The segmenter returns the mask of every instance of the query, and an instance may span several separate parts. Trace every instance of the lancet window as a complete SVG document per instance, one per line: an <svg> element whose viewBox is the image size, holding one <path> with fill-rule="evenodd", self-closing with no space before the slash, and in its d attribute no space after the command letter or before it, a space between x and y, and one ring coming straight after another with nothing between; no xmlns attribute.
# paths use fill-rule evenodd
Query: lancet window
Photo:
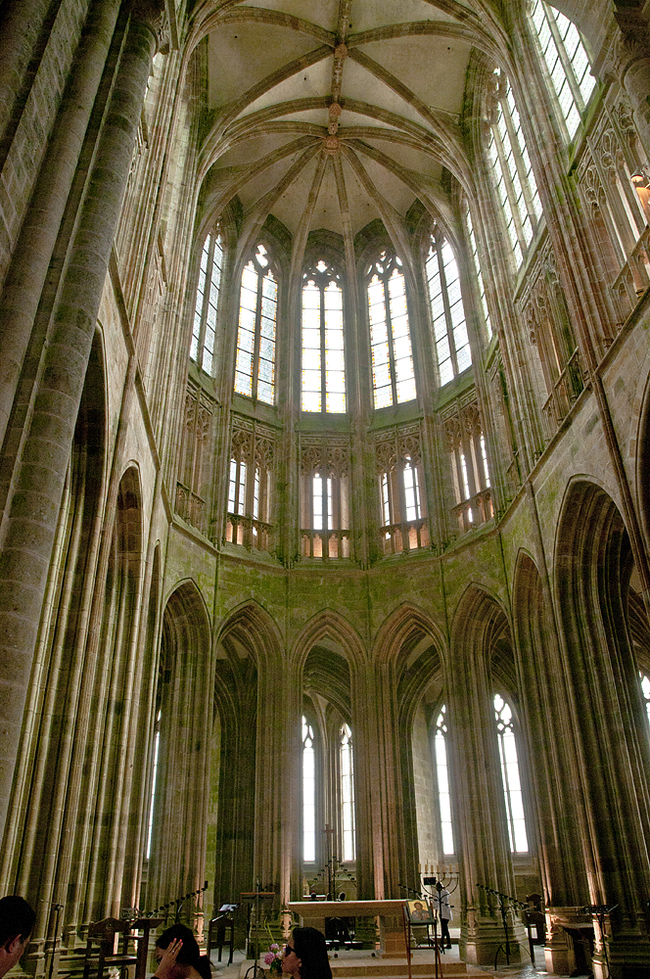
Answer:
<svg viewBox="0 0 650 979"><path fill-rule="evenodd" d="M405 281L401 262L397 256L384 251L368 267L366 277L372 359L374 407L380 408L414 400L416 396L416 391Z"/></svg>
<svg viewBox="0 0 650 979"><path fill-rule="evenodd" d="M486 443L480 411L476 400L452 404L442 416L447 450L450 456L452 480L455 498L452 514L457 519L460 531L464 532L489 520L494 515Z"/></svg>
<svg viewBox="0 0 650 979"><path fill-rule="evenodd" d="M316 762L313 727L303 715L302 720L302 778L303 800L303 861L308 862L315 862L316 858Z"/></svg>
<svg viewBox="0 0 650 979"><path fill-rule="evenodd" d="M331 412L342 413L346 411L344 347L343 294L339 278L331 266L321 260L304 274L303 278L302 299L302 364L301 409L308 412Z"/></svg>
<svg viewBox="0 0 650 979"><path fill-rule="evenodd" d="M159 755L160 741L160 732L161 710L157 710L154 735L151 782L151 788L149 802L149 814L147 832L147 840L145 854L145 859L149 860L151 853L153 835L154 813L154 809L156 793Z"/></svg>
<svg viewBox="0 0 650 979"><path fill-rule="evenodd" d="M493 77L493 88L491 96L491 124L488 155L491 162L497 195L502 207L516 265L520 265L541 219L542 211L532 166L523 134L520 117L508 79L503 73L496 72Z"/></svg>
<svg viewBox="0 0 650 979"><path fill-rule="evenodd" d="M448 731L446 712L446 705L442 704L436 720L434 739L435 765L437 785L437 792L441 834L442 850L444 855L453 855L455 851L452 817L447 745Z"/></svg>
<svg viewBox="0 0 650 979"><path fill-rule="evenodd" d="M452 246L440 232L436 231L431 237L428 255L425 266L438 367L439 381L442 386L471 366L472 360L463 301L461 293L459 269Z"/></svg>
<svg viewBox="0 0 650 979"><path fill-rule="evenodd" d="M271 257L264 244L259 243L255 253L242 272L235 377L235 392L272 405L275 399L275 352L278 298L278 282L277 275L272 266Z"/></svg>
<svg viewBox="0 0 650 979"><path fill-rule="evenodd" d="M568 18L559 11L540 0L536 0L531 15L551 81L569 138L573 137L578 129L583 114L597 83L591 72L589 59L577 28Z"/></svg>
<svg viewBox="0 0 650 979"><path fill-rule="evenodd" d="M342 724L339 733L339 754L340 776L341 809L342 855L343 862L355 861L356 857L355 832L354 787L353 746L351 730L347 724Z"/></svg>
<svg viewBox="0 0 650 979"><path fill-rule="evenodd" d="M469 205L467 203L465 213L467 230L468 234L472 259L478 287L482 314L489 337L493 335L493 330L486 298L485 280L484 279L477 240L475 233Z"/></svg>
<svg viewBox="0 0 650 979"><path fill-rule="evenodd" d="M650 723L650 678L647 674L643 673L640 676L640 680L643 700L645 707L649 725Z"/></svg>
<svg viewBox="0 0 650 979"><path fill-rule="evenodd" d="M512 710L509 704L500 694L496 694L493 701L496 721L497 733L510 845L512 853L528 853L528 845L519 766Z"/></svg>
<svg viewBox="0 0 650 979"><path fill-rule="evenodd" d="M191 359L210 376L214 376L214 353L220 289L224 255L222 235L217 233L207 235L202 249L195 304L190 353Z"/></svg>
<svg viewBox="0 0 650 979"><path fill-rule="evenodd" d="M350 467L349 444L346 438L330 437L326 439L303 437L301 444L301 549L303 557L319 558L324 560L350 557Z"/></svg>
<svg viewBox="0 0 650 979"><path fill-rule="evenodd" d="M267 426L237 418L233 430L231 445L226 530L226 541L261 550L270 550L272 546L271 504L274 448L274 434Z"/></svg>
<svg viewBox="0 0 650 979"><path fill-rule="evenodd" d="M381 520L381 531L384 553L388 554L430 546L419 427L411 427L382 433L376 440L375 453L378 479Z"/></svg>

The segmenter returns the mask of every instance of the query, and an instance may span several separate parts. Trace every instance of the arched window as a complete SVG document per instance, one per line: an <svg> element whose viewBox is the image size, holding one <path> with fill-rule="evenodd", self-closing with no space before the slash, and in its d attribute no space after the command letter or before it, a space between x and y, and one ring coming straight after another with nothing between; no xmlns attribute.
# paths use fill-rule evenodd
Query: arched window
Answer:
<svg viewBox="0 0 650 979"><path fill-rule="evenodd" d="M515 260L515 265L519 267L536 230L542 213L541 206L530 159L523 135L519 113L507 77L502 73L494 73L494 95L493 118L488 146L488 155L492 165L497 195L502 207Z"/></svg>
<svg viewBox="0 0 650 979"><path fill-rule="evenodd" d="M472 361L460 284L460 278L455 254L450 244L440 232L434 232L431 237L429 251L426 263L426 271L440 386L444 385L472 365Z"/></svg>
<svg viewBox="0 0 650 979"><path fill-rule="evenodd" d="M278 289L277 279L270 264L270 257L264 245L260 243L254 255L242 272L235 380L234 388L236 392L270 404L274 404L275 359Z"/></svg>
<svg viewBox="0 0 650 979"><path fill-rule="evenodd" d="M252 425L240 419L235 419L231 443L231 449L226 530L226 541L266 551L271 549L272 543L271 506L274 448L274 437L271 429L257 422Z"/></svg>
<svg viewBox="0 0 650 979"><path fill-rule="evenodd" d="M399 258L384 251L372 262L367 271L367 293L371 339L374 399L374 408L380 408L414 400L416 395L413 361L404 277Z"/></svg>
<svg viewBox="0 0 650 979"><path fill-rule="evenodd" d="M403 429L389 430L378 434L375 445L376 465L379 484L379 494L381 529L384 554L430 546L423 468L419 433L411 426Z"/></svg>
<svg viewBox="0 0 650 979"><path fill-rule="evenodd" d="M157 711L154 732L154 742L151 779L151 787L149 803L149 815L145 859L149 860L151 853L151 849L153 836L154 808L157 784L157 780L160 740L160 732L161 710Z"/></svg>
<svg viewBox="0 0 650 979"><path fill-rule="evenodd" d="M344 862L356 860L355 831L353 748L351 730L347 724L343 724L339 733L341 812L342 842L342 858Z"/></svg>
<svg viewBox="0 0 650 979"><path fill-rule="evenodd" d="M341 413L346 412L343 311L343 294L337 275L327 263L320 261L303 276L302 303L302 368L301 407L303 411Z"/></svg>
<svg viewBox="0 0 650 979"><path fill-rule="evenodd" d="M301 462L301 511L300 518L301 548L303 556L325 560L350 557L350 464L349 447L345 438L332 436L325 440L315 436L305 436L302 441Z"/></svg>
<svg viewBox="0 0 650 979"><path fill-rule="evenodd" d="M303 752L302 759L303 791L303 861L313 863L316 859L316 809L315 786L315 757L313 728L303 715L302 720L302 740Z"/></svg>
<svg viewBox="0 0 650 979"><path fill-rule="evenodd" d="M466 222L474 268L476 274L479 291L482 312L486 328L490 337L492 336L493 332L491 321L486 299L486 293L484 280L476 236L474 230L469 204L466 204Z"/></svg>
<svg viewBox="0 0 650 979"><path fill-rule="evenodd" d="M214 355L216 328L223 258L223 243L221 235L217 233L206 237L202 250L198 283L197 288L190 355L191 359L210 376L214 376Z"/></svg>
<svg viewBox="0 0 650 979"><path fill-rule="evenodd" d="M568 138L572 138L578 129L583 114L596 85L596 79L591 73L589 60L577 28L565 15L540 0L536 0L531 15L541 48L567 132Z"/></svg>
<svg viewBox="0 0 650 979"><path fill-rule="evenodd" d="M442 705L436 721L434 740L436 776L437 781L442 849L443 855L453 855L455 851L452 820L447 751L447 743L448 729L446 715L446 705Z"/></svg>
<svg viewBox="0 0 650 979"><path fill-rule="evenodd" d="M498 742L511 852L516 853L528 853L528 846L518 759L512 712L509 704L497 693L493 700L496 720Z"/></svg>

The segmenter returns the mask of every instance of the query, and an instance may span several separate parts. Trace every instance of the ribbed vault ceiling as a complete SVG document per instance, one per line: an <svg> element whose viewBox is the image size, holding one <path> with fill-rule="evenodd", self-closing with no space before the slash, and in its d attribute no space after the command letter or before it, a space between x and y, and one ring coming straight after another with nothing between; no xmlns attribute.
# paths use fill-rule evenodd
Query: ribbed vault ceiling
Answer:
<svg viewBox="0 0 650 979"><path fill-rule="evenodd" d="M495 55L496 27L490 24L489 5L476 1L476 8L449 0L239 0L204 1L195 12L194 35L207 37L210 128L203 147L202 168L210 210L216 215L237 196L243 209L245 234L253 239L270 213L282 222L299 244L313 229L328 229L350 242L359 230L377 217L397 236L408 211L417 198L434 213L447 197L440 184L443 166L460 175L467 172L458 129L470 52L474 46Z"/></svg>

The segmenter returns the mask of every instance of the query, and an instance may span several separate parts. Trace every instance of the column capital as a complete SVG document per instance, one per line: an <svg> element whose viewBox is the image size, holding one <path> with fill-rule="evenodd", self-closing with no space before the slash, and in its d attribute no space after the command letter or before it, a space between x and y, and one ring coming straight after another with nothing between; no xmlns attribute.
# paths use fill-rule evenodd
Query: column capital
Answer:
<svg viewBox="0 0 650 979"><path fill-rule="evenodd" d="M156 51L166 53L170 44L170 26L166 6L164 0L131 0L131 15L134 20L147 26L152 32L156 39Z"/></svg>

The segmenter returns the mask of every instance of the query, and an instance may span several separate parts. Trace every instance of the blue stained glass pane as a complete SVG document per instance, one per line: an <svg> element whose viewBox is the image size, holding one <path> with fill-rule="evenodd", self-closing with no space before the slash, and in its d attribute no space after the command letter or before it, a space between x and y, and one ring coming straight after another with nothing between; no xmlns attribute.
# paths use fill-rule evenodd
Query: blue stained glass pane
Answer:
<svg viewBox="0 0 650 979"><path fill-rule="evenodd" d="M236 369L238 372L248 374L252 376L252 355L240 348L237 352Z"/></svg>
<svg viewBox="0 0 650 979"><path fill-rule="evenodd" d="M272 341L263 337L262 337L260 341L260 356L268 361L272 361L274 356L274 345Z"/></svg>
<svg viewBox="0 0 650 979"><path fill-rule="evenodd" d="M246 374L236 371L235 378L235 391L248 396L252 396L252 377L248 374Z"/></svg>
<svg viewBox="0 0 650 979"><path fill-rule="evenodd" d="M437 354L439 363L449 358L450 354L449 340L446 332L438 341L436 345Z"/></svg>
<svg viewBox="0 0 650 979"><path fill-rule="evenodd" d="M444 338L446 341L447 335L447 324L445 315L442 315L434 321L434 336L436 341L440 341Z"/></svg>
<svg viewBox="0 0 650 979"><path fill-rule="evenodd" d="M472 364L470 347L467 345L457 349L457 364L459 373L462 373L466 369Z"/></svg>
<svg viewBox="0 0 650 979"><path fill-rule="evenodd" d="M259 381L273 382L273 364L267 360L261 359L259 360L258 377Z"/></svg>
<svg viewBox="0 0 650 979"><path fill-rule="evenodd" d="M260 380L258 383L258 398L266 403L273 404L273 385L269 383Z"/></svg>
<svg viewBox="0 0 650 979"><path fill-rule="evenodd" d="M260 327L261 335L270 339L275 340L275 331L276 327L275 320L272 320L262 317Z"/></svg>
<svg viewBox="0 0 650 979"><path fill-rule="evenodd" d="M263 297L262 300L261 310L262 316L275 320L277 311L277 305L275 301L267 297Z"/></svg>
<svg viewBox="0 0 650 979"><path fill-rule="evenodd" d="M245 351L252 353L254 346L254 334L247 330L240 330L239 337L239 347L242 352Z"/></svg>
<svg viewBox="0 0 650 979"><path fill-rule="evenodd" d="M453 367L450 359L449 359L439 364L439 377L441 386L443 386L447 383L453 380Z"/></svg>
<svg viewBox="0 0 650 979"><path fill-rule="evenodd" d="M276 300L277 296L278 287L276 282L272 275L268 274L264 276L262 286L262 294L264 297Z"/></svg>

